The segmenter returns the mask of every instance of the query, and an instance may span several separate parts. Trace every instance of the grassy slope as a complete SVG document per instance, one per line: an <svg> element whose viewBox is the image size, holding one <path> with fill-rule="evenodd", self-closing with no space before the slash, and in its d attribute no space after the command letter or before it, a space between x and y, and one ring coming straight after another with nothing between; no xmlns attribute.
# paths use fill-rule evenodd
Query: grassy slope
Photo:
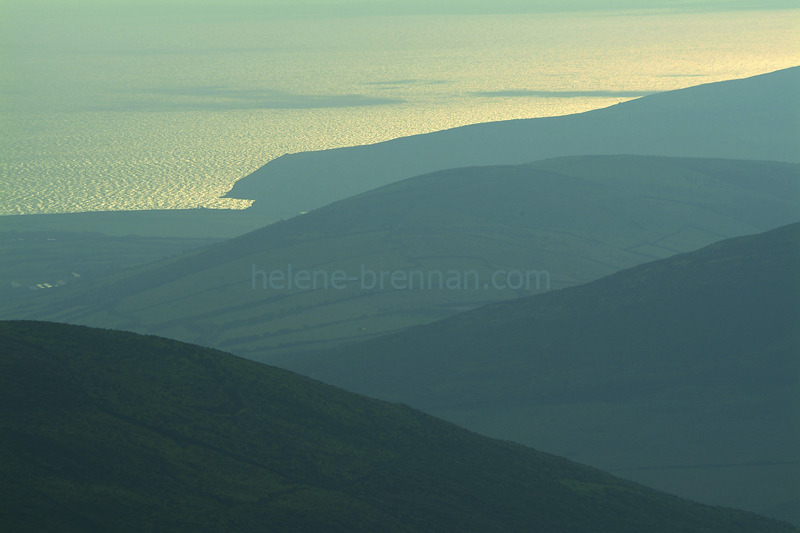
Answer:
<svg viewBox="0 0 800 533"><path fill-rule="evenodd" d="M613 471L652 486L715 503L773 512L800 522L795 510L800 499L800 457L797 443L800 436L800 361L800 223L762 234L725 241L700 250L636 267L582 286L490 306L401 333L314 356L286 358L284 365L331 383L374 396L404 402L483 433L520 442Z"/></svg>
<svg viewBox="0 0 800 533"><path fill-rule="evenodd" d="M723 238L765 230L796 220L800 205L798 164L617 156L569 158L516 166L457 169L419 177L383 187L229 241L89 285L87 292L65 290L31 302L31 307L5 306L0 315L6 318L38 318L147 332L226 349L251 358L265 358L272 352L314 348L348 340L369 337L438 319L478 305L538 292L483 288L494 270L544 270L550 273L554 289L585 282L630 266L696 248ZM398 290L362 290L359 282L350 282L346 289L294 291L252 288L252 269L286 271L290 263L294 269L341 270L357 278L362 265L373 271L478 271L482 284L467 290L428 289Z"/></svg>
<svg viewBox="0 0 800 533"><path fill-rule="evenodd" d="M794 529L750 514L707 507L652 491L568 461L509 443L481 437L411 409L347 393L300 376L217 352L160 338L50 323L4 322L0 324L0 388L4 413L0 435L0 526L7 531L358 531L413 531L706 532L782 532Z"/></svg>
<svg viewBox="0 0 800 533"><path fill-rule="evenodd" d="M164 238L132 236L110 236L99 233L55 231L41 232L20 232L14 231L0 232L0 256L3 260L0 264L0 298L21 300L29 295L31 288L46 283L53 285L72 282L84 277L96 277L151 262L196 248L214 243L217 239Z"/></svg>

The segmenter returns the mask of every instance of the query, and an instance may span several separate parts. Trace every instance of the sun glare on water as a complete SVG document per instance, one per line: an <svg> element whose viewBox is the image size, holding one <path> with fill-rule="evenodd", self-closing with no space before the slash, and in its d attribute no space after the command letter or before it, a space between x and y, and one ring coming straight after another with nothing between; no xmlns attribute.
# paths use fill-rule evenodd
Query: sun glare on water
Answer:
<svg viewBox="0 0 800 533"><path fill-rule="evenodd" d="M796 41L797 12L752 12L740 13L645 15L624 14L576 15L377 17L299 20L226 19L222 22L102 18L65 20L18 17L4 41L0 142L0 215L82 211L196 208L246 208L249 201L221 198L234 182L271 160L287 153L364 144L480 122L570 114L608 106L650 93L759 74L797 65L799 57Z"/></svg>

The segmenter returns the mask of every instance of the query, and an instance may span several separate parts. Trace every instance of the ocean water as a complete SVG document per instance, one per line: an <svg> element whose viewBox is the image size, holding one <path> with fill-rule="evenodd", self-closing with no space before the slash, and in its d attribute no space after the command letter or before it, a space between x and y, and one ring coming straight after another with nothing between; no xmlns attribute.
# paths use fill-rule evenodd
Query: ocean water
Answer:
<svg viewBox="0 0 800 533"><path fill-rule="evenodd" d="M307 18L276 18L249 12L206 15L101 12L49 13L9 10L0 25L0 121L0 215L111 210L248 207L249 201L220 198L235 181L282 154L370 143L479 122L569 114L604 107L650 93L763 73L800 64L798 10L701 13L637 13Z"/></svg>

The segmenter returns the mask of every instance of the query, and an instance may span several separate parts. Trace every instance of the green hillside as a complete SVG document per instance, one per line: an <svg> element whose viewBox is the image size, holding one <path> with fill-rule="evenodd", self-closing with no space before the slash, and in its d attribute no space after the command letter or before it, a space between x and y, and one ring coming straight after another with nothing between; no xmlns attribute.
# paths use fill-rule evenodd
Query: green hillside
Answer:
<svg viewBox="0 0 800 533"><path fill-rule="evenodd" d="M628 267L694 249L728 237L762 231L795 221L800 210L800 165L786 163L621 156L562 158L518 166L480 167L443 171L392 184L219 244L106 278L85 280L80 284L0 304L0 317L42 319L150 333L228 350L243 356L266 361L276 353L320 348L355 339L363 339L440 319L481 305L587 282ZM314 282L288 288L289 269L314 274ZM341 275L346 281L334 286L334 275ZM274 272L282 284L267 283ZM397 272L401 283L391 282Z"/></svg>
<svg viewBox="0 0 800 533"><path fill-rule="evenodd" d="M800 522L800 357L800 223L757 235L727 240L697 251L638 266L585 285L489 306L401 333L315 355L288 357L281 364L322 380L369 395L406 403L485 434L515 441L611 471L649 485L698 500L770 513Z"/></svg>
<svg viewBox="0 0 800 533"><path fill-rule="evenodd" d="M708 507L659 493L572 462L510 443L482 437L409 408L361 397L288 372L208 349L154 337L51 323L1 322L0 327L0 387L3 410L0 437L0 529L7 531L193 531L390 532L467 531L650 532L794 532L790 526L743 512Z"/></svg>

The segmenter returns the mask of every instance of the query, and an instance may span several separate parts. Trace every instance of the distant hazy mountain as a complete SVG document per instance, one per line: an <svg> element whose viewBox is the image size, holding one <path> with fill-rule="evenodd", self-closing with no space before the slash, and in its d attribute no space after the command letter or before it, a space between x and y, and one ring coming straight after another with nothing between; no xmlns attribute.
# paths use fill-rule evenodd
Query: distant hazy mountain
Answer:
<svg viewBox="0 0 800 533"><path fill-rule="evenodd" d="M91 231L117 235L217 238L233 237L257 228L405 178L451 168L475 166L520 164L542 159L576 155L625 154L785 161L800 162L800 71L800 66L746 79L720 82L651 95L603 109L573 115L486 123L397 139L373 145L284 155L237 182L227 196L257 200L252 208L241 211L207 209L53 214L0 217L0 231Z"/></svg>
<svg viewBox="0 0 800 533"><path fill-rule="evenodd" d="M800 66L746 79L714 83L651 95L603 109L567 116L506 121L472 125L439 132L396 139L372 145L287 155L272 161L249 176L237 182L227 196L256 200L254 210L286 217L404 178L444 169L479 165L518 164L540 159L574 155L627 154L767 160L800 162Z"/></svg>
<svg viewBox="0 0 800 533"><path fill-rule="evenodd" d="M479 305L590 281L628 267L693 249L729 237L762 231L796 221L800 215L800 164L629 156L597 156L547 160L527 165L466 168L439 172L395 183L222 243L113 276L40 291L17 288L19 298L0 301L1 318L34 318L145 332L221 348L264 361L275 351L317 348L344 341L368 337L439 319ZM307 277L316 272L313 280L297 278L304 270Z"/></svg>
<svg viewBox="0 0 800 533"><path fill-rule="evenodd" d="M0 396L4 412L0 424L0 529L11 532L166 531L407 532L486 531L631 532L790 532L791 526L743 512L707 507L651 490L560 458L517 445L485 438L403 406L371 400L283 371L210 350L158 338L49 323L0 322Z"/></svg>
<svg viewBox="0 0 800 533"><path fill-rule="evenodd" d="M288 358L284 364L295 370L360 393L409 404L485 434L519 442L608 470L648 485L710 503L750 509L800 522L800 401L800 223L758 235L727 240L700 250L635 267L585 285L488 306L435 323L314 356Z"/></svg>

